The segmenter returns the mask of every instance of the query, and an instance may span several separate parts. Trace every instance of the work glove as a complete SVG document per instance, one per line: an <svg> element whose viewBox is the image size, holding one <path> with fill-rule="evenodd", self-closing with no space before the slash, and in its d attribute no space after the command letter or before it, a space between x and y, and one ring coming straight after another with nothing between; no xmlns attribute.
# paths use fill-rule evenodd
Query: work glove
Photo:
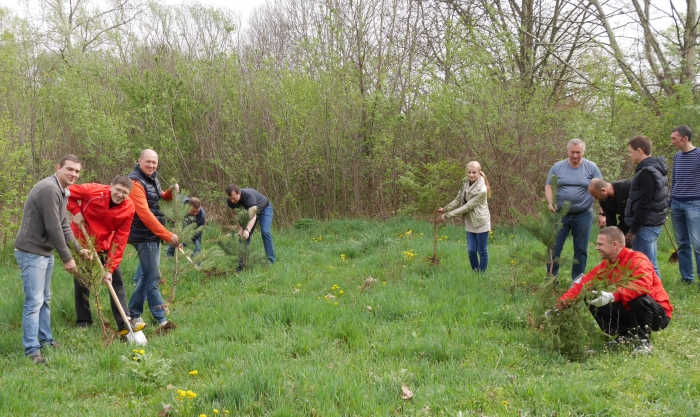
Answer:
<svg viewBox="0 0 700 417"><path fill-rule="evenodd" d="M550 309L545 312L544 315L545 319L547 319L553 316L558 316L560 313L560 309L558 308L553 308L555 309Z"/></svg>
<svg viewBox="0 0 700 417"><path fill-rule="evenodd" d="M610 303L615 301L614 298L614 294L609 292L601 291L591 291L591 294L599 296L594 299L589 301L589 304L598 307L602 307Z"/></svg>
<svg viewBox="0 0 700 417"><path fill-rule="evenodd" d="M630 248L632 248L632 244L635 237L635 234L630 231L625 236L625 247Z"/></svg>

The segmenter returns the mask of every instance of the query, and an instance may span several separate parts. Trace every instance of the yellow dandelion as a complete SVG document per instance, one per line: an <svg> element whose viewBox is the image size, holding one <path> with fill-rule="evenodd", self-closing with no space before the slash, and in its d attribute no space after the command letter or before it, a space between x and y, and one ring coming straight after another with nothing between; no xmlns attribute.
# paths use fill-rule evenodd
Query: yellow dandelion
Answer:
<svg viewBox="0 0 700 417"><path fill-rule="evenodd" d="M502 405L505 406L509 405L508 404L508 402L504 400L503 402L502 400Z"/></svg>
<svg viewBox="0 0 700 417"><path fill-rule="evenodd" d="M297 287L301 287L301 284L299 283L298 282Z"/></svg>
<svg viewBox="0 0 700 417"><path fill-rule="evenodd" d="M133 350L134 353L138 353L138 350L136 349Z"/></svg>
<svg viewBox="0 0 700 417"><path fill-rule="evenodd" d="M338 302L334 302L334 305L337 306L338 304Z"/></svg>
<svg viewBox="0 0 700 417"><path fill-rule="evenodd" d="M198 374L198 371L197 370L193 370L188 373L193 376L194 376Z"/></svg>
<svg viewBox="0 0 700 417"><path fill-rule="evenodd" d="M200 414L200 416L198 417L207 417L206 414Z"/></svg>
<svg viewBox="0 0 700 417"><path fill-rule="evenodd" d="M189 398L196 398L197 394L190 390L189 389L186 393Z"/></svg>
<svg viewBox="0 0 700 417"><path fill-rule="evenodd" d="M131 358L135 361L138 361L137 357L135 356Z"/></svg>
<svg viewBox="0 0 700 417"><path fill-rule="evenodd" d="M422 236L425 234L421 233L418 235Z"/></svg>
<svg viewBox="0 0 700 417"><path fill-rule="evenodd" d="M145 350L139 350L138 354L139 352L139 354L144 355L146 353Z"/></svg>
<svg viewBox="0 0 700 417"><path fill-rule="evenodd" d="M219 414L219 410L217 409L213 409L213 413L218 414Z"/></svg>
<svg viewBox="0 0 700 417"><path fill-rule="evenodd" d="M316 298L319 300L322 298L319 296Z"/></svg>
<svg viewBox="0 0 700 417"><path fill-rule="evenodd" d="M385 285L386 285L386 281L383 281L382 284Z"/></svg>
<svg viewBox="0 0 700 417"><path fill-rule="evenodd" d="M183 397L187 396L186 395L186 392L183 390L177 390L177 392L178 396Z"/></svg>
<svg viewBox="0 0 700 417"><path fill-rule="evenodd" d="M230 413L229 410L224 410L224 413L229 414Z"/></svg>
<svg viewBox="0 0 700 417"><path fill-rule="evenodd" d="M341 290L339 292L340 295L344 294L344 292L345 291Z"/></svg>
<svg viewBox="0 0 700 417"><path fill-rule="evenodd" d="M346 259L346 255L345 254L341 254L340 256L341 260L345 260Z"/></svg>

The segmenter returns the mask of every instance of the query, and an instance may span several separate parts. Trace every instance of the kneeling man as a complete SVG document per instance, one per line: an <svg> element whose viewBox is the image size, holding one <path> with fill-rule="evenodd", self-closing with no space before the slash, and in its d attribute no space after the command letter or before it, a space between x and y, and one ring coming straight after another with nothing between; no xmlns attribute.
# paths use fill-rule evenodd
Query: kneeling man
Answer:
<svg viewBox="0 0 700 417"><path fill-rule="evenodd" d="M560 297L558 307L566 308L577 298L583 288L593 281L605 279L610 283L616 283L626 276L635 278L625 286L619 286L614 293L600 291L598 297L588 301L590 310L601 329L608 335L617 336L616 341L620 342L630 338L638 341L635 353L651 353L650 332L666 328L671 320L673 309L668 296L651 262L643 253L625 248L625 236L619 228L613 226L602 229L598 236L596 249L600 254L603 261L587 274L576 281L569 290Z"/></svg>

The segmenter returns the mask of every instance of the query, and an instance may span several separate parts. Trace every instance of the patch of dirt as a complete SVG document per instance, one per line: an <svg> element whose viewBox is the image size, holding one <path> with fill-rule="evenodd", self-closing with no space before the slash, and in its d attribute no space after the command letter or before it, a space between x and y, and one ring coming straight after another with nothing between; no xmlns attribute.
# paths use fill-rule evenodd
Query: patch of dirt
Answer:
<svg viewBox="0 0 700 417"><path fill-rule="evenodd" d="M162 336L167 334L176 329L177 327L172 321L168 321L164 326L160 327L157 329L151 334L154 336Z"/></svg>

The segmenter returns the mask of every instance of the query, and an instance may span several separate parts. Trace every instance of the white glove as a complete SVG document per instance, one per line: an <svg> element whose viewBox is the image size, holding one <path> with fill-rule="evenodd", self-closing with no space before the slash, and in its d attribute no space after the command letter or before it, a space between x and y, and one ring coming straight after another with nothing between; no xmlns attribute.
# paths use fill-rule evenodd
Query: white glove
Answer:
<svg viewBox="0 0 700 417"><path fill-rule="evenodd" d="M552 316L558 316L560 313L560 309L556 308L552 309L550 309L545 312L544 315L545 319L547 319L551 317Z"/></svg>
<svg viewBox="0 0 700 417"><path fill-rule="evenodd" d="M615 301L614 298L614 294L609 292L601 291L600 292L596 291L591 291L591 294L597 295L600 294L597 298L589 301L589 305L590 304L596 307L602 307L610 303Z"/></svg>

